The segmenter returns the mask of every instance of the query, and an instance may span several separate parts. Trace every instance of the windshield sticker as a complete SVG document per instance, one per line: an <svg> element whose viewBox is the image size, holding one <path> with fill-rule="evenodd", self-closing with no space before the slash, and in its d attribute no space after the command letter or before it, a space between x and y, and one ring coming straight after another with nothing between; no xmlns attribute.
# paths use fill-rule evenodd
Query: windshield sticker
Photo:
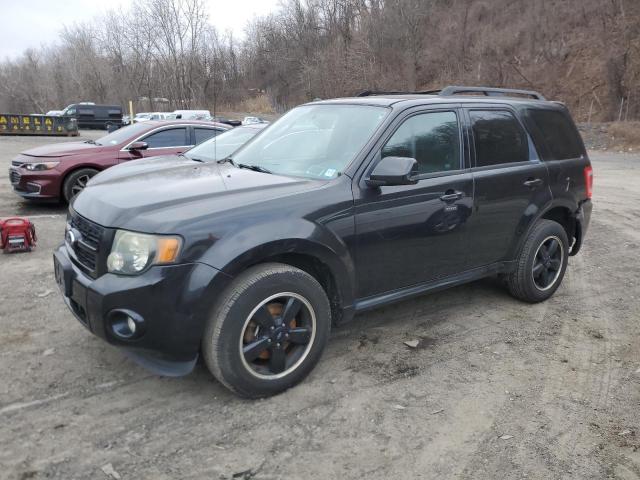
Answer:
<svg viewBox="0 0 640 480"><path fill-rule="evenodd" d="M329 168L331 169L327 169L324 174L325 177L332 177L335 175L336 171L336 169Z"/></svg>

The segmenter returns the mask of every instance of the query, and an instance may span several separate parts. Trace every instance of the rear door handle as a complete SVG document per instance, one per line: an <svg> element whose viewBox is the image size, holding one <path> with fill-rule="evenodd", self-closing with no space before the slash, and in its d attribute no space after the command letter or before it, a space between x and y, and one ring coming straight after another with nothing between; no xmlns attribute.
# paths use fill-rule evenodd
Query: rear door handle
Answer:
<svg viewBox="0 0 640 480"><path fill-rule="evenodd" d="M459 199L463 197L463 192L454 191L449 191L452 193L446 193L438 198L443 201L448 202L454 201Z"/></svg>
<svg viewBox="0 0 640 480"><path fill-rule="evenodd" d="M522 183L525 186L531 188L537 187L543 184L543 180L538 178L531 178Z"/></svg>

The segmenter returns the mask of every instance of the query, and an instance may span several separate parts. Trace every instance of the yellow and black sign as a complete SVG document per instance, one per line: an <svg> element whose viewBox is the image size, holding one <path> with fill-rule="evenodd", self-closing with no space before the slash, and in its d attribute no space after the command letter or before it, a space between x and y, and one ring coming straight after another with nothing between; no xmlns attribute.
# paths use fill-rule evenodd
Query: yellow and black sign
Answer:
<svg viewBox="0 0 640 480"><path fill-rule="evenodd" d="M77 123L71 119L56 116L34 115L21 115L0 113L0 135L61 135L74 136L78 135Z"/></svg>

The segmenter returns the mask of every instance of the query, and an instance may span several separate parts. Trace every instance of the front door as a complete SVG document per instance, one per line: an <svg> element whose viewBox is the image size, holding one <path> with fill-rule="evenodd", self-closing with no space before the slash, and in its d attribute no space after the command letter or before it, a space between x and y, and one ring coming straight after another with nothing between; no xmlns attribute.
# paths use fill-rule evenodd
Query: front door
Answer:
<svg viewBox="0 0 640 480"><path fill-rule="evenodd" d="M470 262L472 267L479 267L506 260L511 260L514 255L514 248L533 220L539 215L540 211L551 199L547 168L540 160L530 138L512 111L501 107L493 109L489 108L469 109L468 114L472 136L472 149L475 153L475 162L473 170L474 186L474 214L468 226L471 239L470 250Z"/></svg>
<svg viewBox="0 0 640 480"><path fill-rule="evenodd" d="M467 262L467 242L466 225L472 212L473 182L471 173L464 169L462 139L458 111L452 110L420 111L409 116L401 122L377 154L377 160L390 156L415 158L419 165L419 181L416 185L368 187L361 183L356 198L356 267L358 283L358 297L363 298L439 278L464 270Z"/></svg>
<svg viewBox="0 0 640 480"><path fill-rule="evenodd" d="M121 152L120 161L134 160L145 157L149 157L182 153L191 147L190 132L186 126L179 126L175 127L170 127L155 131L137 140L148 144L148 148L144 150L128 150Z"/></svg>

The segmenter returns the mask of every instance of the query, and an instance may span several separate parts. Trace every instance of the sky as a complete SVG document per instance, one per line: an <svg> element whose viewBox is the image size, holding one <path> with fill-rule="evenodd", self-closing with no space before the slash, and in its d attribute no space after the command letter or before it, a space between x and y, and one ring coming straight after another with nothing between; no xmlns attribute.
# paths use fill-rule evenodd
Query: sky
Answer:
<svg viewBox="0 0 640 480"><path fill-rule="evenodd" d="M7 58L14 58L27 48L37 48L43 44L55 42L63 25L84 22L102 14L108 10L122 8L126 10L133 0L0 0L0 60ZM281 0L203 0L208 9L210 22L221 32L231 30L238 39L242 37L246 23L256 16L261 16L277 10Z"/></svg>

